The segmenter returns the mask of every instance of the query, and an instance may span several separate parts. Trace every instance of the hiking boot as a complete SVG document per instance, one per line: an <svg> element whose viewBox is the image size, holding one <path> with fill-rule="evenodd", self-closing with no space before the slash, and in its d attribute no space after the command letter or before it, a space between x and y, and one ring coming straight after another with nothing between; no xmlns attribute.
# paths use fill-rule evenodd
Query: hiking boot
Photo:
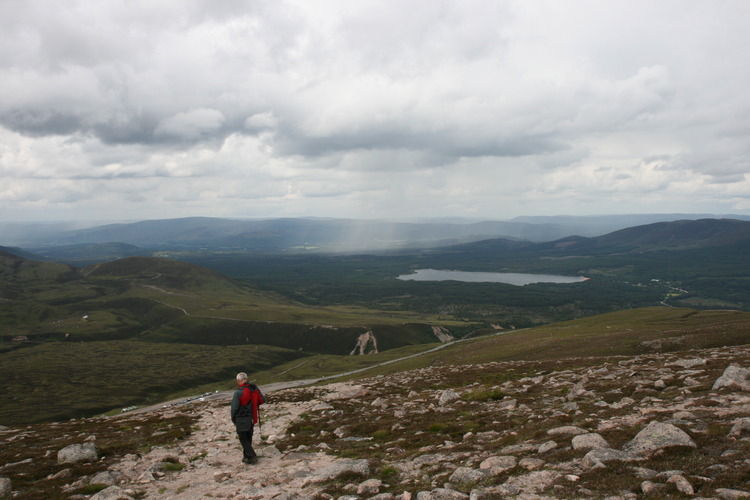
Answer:
<svg viewBox="0 0 750 500"><path fill-rule="evenodd" d="M256 464L258 463L258 459L257 457L254 457L250 458L248 463L251 464Z"/></svg>

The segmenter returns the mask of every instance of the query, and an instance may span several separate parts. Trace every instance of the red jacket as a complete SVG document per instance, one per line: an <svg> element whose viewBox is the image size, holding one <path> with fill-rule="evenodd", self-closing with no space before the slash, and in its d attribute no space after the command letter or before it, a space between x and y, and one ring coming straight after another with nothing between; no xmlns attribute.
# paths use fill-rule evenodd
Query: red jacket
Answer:
<svg viewBox="0 0 750 500"><path fill-rule="evenodd" d="M258 409L259 405L266 402L259 388L255 384L247 383L238 387L234 394L231 409L231 413L232 421L236 423L237 418L247 417L252 416L252 420L253 424L257 424L259 420L259 414Z"/></svg>

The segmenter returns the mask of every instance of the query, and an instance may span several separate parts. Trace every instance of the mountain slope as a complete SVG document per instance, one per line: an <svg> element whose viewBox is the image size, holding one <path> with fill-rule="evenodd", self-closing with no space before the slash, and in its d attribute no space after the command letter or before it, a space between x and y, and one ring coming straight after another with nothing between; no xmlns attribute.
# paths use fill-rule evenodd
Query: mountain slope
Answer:
<svg viewBox="0 0 750 500"><path fill-rule="evenodd" d="M28 260L0 252L0 423L33 419L64 418L85 415L175 392L183 382L170 374L190 372L191 384L222 380L251 363L257 370L316 353L349 355L365 335L373 341L360 349L367 353L437 341L433 325L443 327L464 323L404 311L388 312L349 307L310 307L229 279L216 272L192 264L164 259L134 257L89 267L81 271L66 265ZM58 401L50 407L44 391L26 389L43 386L54 379ZM106 388L99 384L107 379ZM109 394L117 386L116 395Z"/></svg>
<svg viewBox="0 0 750 500"><path fill-rule="evenodd" d="M633 252L645 252L661 250L680 250L698 248L716 247L734 244L743 241L750 240L750 221L744 221L728 219L703 219L699 220L684 220L669 222L663 222L627 228L601 236L591 238L577 237L570 237L547 243L536 245L533 249L540 252L560 253L584 255L596 255Z"/></svg>
<svg viewBox="0 0 750 500"><path fill-rule="evenodd" d="M590 498L745 498L749 492L746 457L750 448L745 418L750 406L740 381L717 387L729 367L750 366L750 346L687 350L667 342L646 354L601 356L588 349L590 337L567 337L575 357L554 355L535 360L503 358L502 335L484 347L485 362L456 357L468 341L443 350L420 367L402 368L390 374L359 373L357 380L274 391L265 376L257 380L268 396L255 440L260 462L249 468L238 460L241 456L227 412L233 382L231 376L222 382L220 393L190 398L145 412L119 412L115 416L0 429L6 443L0 450L5 475L13 477L13 497L21 500L91 494L101 481L112 485L103 496L150 498L254 497L343 498L359 490L361 496L384 498L489 498L541 497L549 499ZM651 313L653 341L674 339L670 313L684 330L701 313L663 310ZM89 440L94 435L101 459L61 465L52 451ZM599 325L628 325L626 316L602 318ZM645 316L636 313L629 326L638 327ZM599 343L606 343L610 330L601 329ZM696 323L709 326L705 316Z"/></svg>

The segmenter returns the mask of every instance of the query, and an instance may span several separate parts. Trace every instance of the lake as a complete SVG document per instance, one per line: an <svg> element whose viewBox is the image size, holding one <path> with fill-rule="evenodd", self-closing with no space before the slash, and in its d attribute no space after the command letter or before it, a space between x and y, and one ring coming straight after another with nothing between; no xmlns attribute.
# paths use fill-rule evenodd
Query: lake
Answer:
<svg viewBox="0 0 750 500"><path fill-rule="evenodd" d="M445 281L449 280L465 282L488 282L503 283L521 286L534 283L575 283L585 281L587 278L580 276L569 276L538 274L510 273L482 272L471 272L451 270L419 269L411 274L398 276L399 280L428 281Z"/></svg>

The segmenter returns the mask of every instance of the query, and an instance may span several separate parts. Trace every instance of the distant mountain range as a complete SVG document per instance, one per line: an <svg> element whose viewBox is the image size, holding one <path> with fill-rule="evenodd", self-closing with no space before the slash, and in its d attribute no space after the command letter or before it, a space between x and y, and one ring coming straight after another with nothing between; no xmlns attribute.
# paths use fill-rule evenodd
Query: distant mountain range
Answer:
<svg viewBox="0 0 750 500"><path fill-rule="evenodd" d="M99 261L129 256L151 255L153 251L240 251L257 252L306 251L345 252L369 250L390 250L439 247L499 238L536 243L549 242L571 237L596 237L634 226L660 222L703 219L711 216L675 214L653 214L585 217L560 216L554 217L521 217L508 221L445 221L397 222L366 220L298 218L259 220L241 220L201 217L110 224L77 229L70 225L0 223L0 245L22 248L40 257L63 260L92 259ZM736 220L750 220L750 216L726 216ZM627 239L630 234L620 236Z"/></svg>

